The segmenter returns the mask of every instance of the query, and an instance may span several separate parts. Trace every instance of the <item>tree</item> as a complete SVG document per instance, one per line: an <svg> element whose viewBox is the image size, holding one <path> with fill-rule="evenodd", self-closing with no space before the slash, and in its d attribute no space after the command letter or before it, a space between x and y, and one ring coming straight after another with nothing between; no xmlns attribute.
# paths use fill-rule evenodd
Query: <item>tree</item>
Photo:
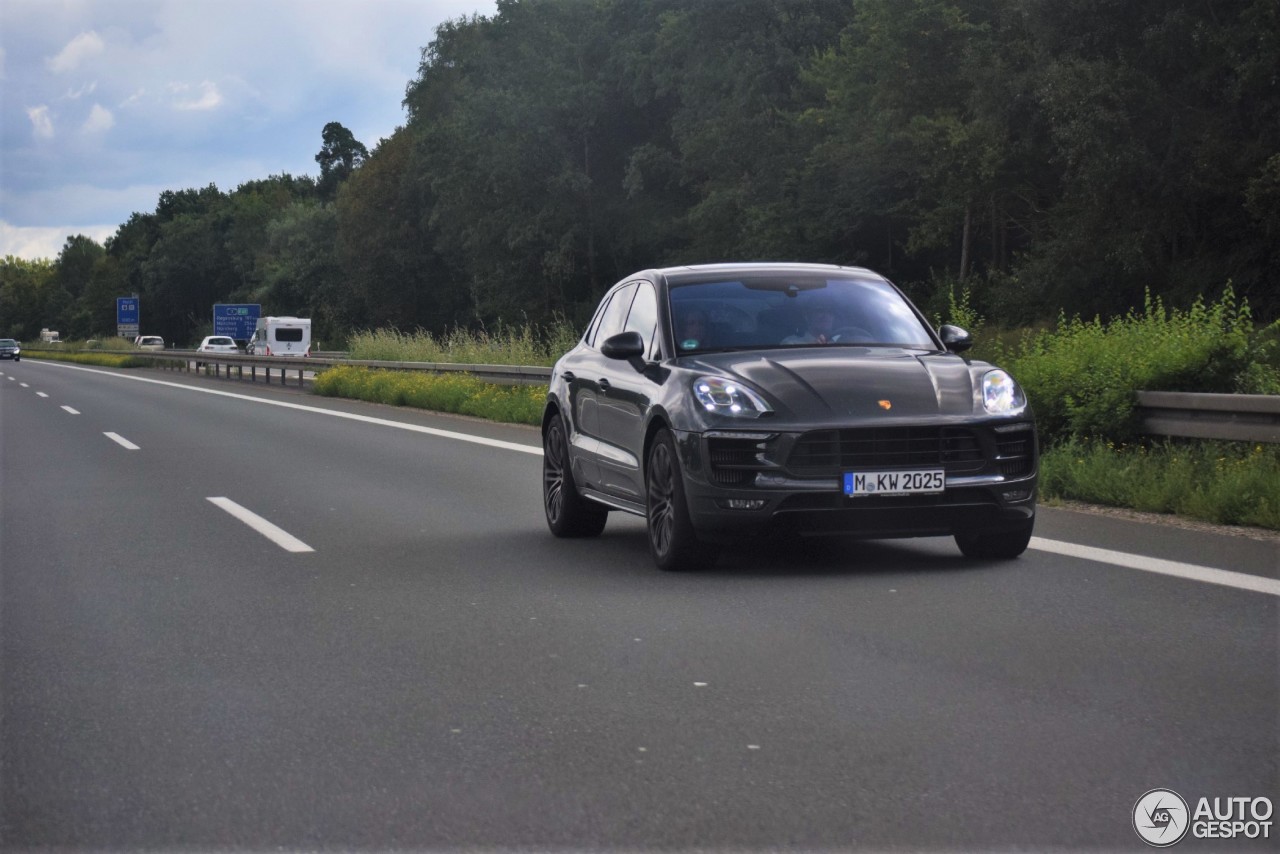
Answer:
<svg viewBox="0 0 1280 854"><path fill-rule="evenodd" d="M322 133L323 146L314 159L319 164L321 172L318 188L321 199L330 200L336 197L338 186L347 180L368 157L368 152L365 146L357 140L348 129L338 122L329 122L324 127Z"/></svg>

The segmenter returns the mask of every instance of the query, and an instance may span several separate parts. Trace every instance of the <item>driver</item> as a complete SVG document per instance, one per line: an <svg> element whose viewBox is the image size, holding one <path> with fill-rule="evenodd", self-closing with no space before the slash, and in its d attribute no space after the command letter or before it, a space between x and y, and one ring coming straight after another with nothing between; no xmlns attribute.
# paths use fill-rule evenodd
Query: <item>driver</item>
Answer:
<svg viewBox="0 0 1280 854"><path fill-rule="evenodd" d="M806 327L803 332L791 335L783 339L782 344L826 344L832 342L835 325L835 312L833 306L827 302L815 302L806 308L804 315Z"/></svg>

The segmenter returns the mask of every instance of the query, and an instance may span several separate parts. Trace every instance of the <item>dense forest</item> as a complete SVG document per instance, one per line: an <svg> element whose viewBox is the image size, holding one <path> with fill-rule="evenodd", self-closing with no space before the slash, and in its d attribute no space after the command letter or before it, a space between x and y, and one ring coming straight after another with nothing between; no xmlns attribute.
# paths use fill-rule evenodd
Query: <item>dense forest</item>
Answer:
<svg viewBox="0 0 1280 854"><path fill-rule="evenodd" d="M630 271L651 266L727 260L808 260L868 266L890 277L926 307L960 286L993 322L1010 327L1070 314L1116 314L1142 304L1145 290L1176 306L1232 285L1262 320L1280 317L1280 2L1262 0L499 0L495 14L446 22L426 41L418 76L406 84L406 124L369 150L336 119L320 130L319 177L276 174L226 192L212 186L164 191L152 212L134 214L103 244L71 235L56 259L32 262L7 257L0 266L0 334L31 340L46 325L73 339L114 334L115 296L139 294L147 332L182 345L209 331L215 302L261 303L264 312L311 315L319 338L337 347L352 330L387 327L438 332L457 326L583 319L606 287Z"/></svg>

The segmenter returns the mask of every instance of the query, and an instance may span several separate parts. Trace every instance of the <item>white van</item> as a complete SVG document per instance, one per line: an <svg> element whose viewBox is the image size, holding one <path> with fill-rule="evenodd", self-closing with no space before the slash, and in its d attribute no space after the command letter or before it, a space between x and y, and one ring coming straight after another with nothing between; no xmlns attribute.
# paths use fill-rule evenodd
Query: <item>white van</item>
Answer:
<svg viewBox="0 0 1280 854"><path fill-rule="evenodd" d="M311 339L311 319L307 318L269 316L258 318L254 332L246 347L246 354L270 356L292 356L305 357L310 355Z"/></svg>

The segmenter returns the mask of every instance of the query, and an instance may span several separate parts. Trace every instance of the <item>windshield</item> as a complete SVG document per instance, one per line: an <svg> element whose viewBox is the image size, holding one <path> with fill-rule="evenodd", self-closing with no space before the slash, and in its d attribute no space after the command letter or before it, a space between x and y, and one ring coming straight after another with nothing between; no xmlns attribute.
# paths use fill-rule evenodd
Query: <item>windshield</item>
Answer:
<svg viewBox="0 0 1280 854"><path fill-rule="evenodd" d="M0 339L0 346L9 347L17 346L17 342L12 339Z"/></svg>
<svg viewBox="0 0 1280 854"><path fill-rule="evenodd" d="M678 354L721 349L755 349L829 345L886 346L933 349L937 346L929 331L899 292L886 281L867 278L836 278L769 273L726 280L698 281L672 284L669 293L674 342Z"/></svg>

